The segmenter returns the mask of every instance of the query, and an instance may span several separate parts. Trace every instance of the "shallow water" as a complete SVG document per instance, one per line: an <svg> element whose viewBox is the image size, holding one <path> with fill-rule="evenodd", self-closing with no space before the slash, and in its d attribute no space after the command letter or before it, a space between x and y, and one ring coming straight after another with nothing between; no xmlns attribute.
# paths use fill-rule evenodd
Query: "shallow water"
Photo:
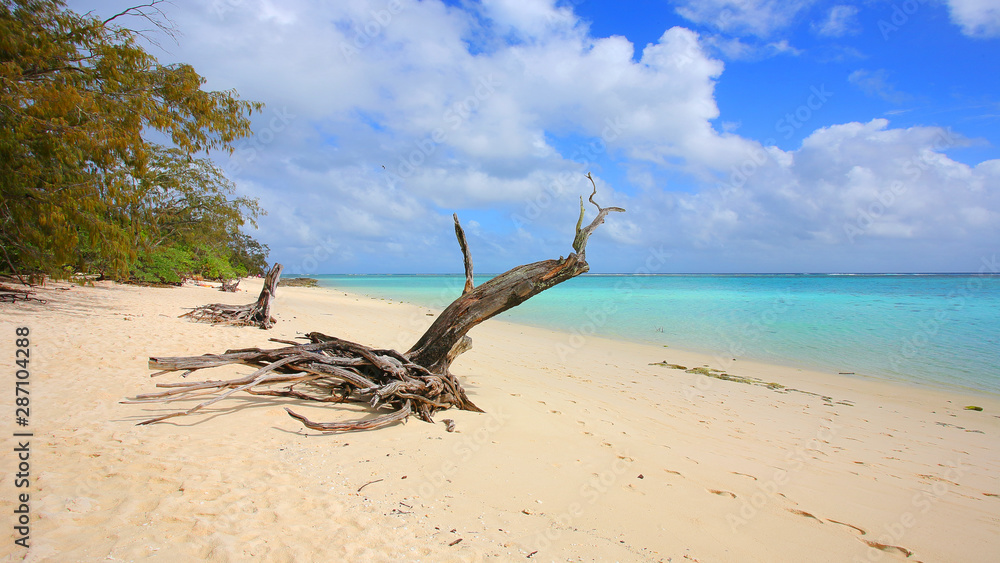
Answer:
<svg viewBox="0 0 1000 563"><path fill-rule="evenodd" d="M499 316L506 320L586 335L595 334L709 353L722 358L742 358L816 369L955 387L1000 392L1000 277L992 275L913 275L585 275L564 283ZM316 275L322 286L443 308L461 293L465 277L398 275ZM484 283L490 276L479 276L476 284Z"/></svg>

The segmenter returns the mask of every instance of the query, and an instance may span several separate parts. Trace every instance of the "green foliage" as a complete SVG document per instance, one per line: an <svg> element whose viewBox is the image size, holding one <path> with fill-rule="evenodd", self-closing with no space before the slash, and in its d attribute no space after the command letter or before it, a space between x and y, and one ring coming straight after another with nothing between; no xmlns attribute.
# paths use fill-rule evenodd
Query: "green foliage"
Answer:
<svg viewBox="0 0 1000 563"><path fill-rule="evenodd" d="M202 247L196 250L196 268L194 273L198 274L207 279L228 280L243 277L247 275L246 269L232 264L229 258L228 249L224 248L214 248Z"/></svg>
<svg viewBox="0 0 1000 563"><path fill-rule="evenodd" d="M193 271L193 261L190 251L177 247L168 247L159 249L139 258L132 269L131 276L131 281L142 283L179 283Z"/></svg>
<svg viewBox="0 0 1000 563"><path fill-rule="evenodd" d="M86 271L98 270L112 276L126 276L133 265L142 262L144 275L151 275L179 259L162 247L180 244L190 248L209 240L225 249L240 226L262 213L254 199L232 198L233 186L212 163L192 155L217 149L232 151L234 141L251 133L249 115L263 104L240 100L235 91L203 92L204 79L189 65L161 65L138 44L136 33L115 23L69 12L61 1L0 0L0 259L12 269L61 275L69 268ZM146 130L155 130L170 138L174 148L161 147L142 138ZM139 256L158 256L153 264Z"/></svg>
<svg viewBox="0 0 1000 563"><path fill-rule="evenodd" d="M220 281L244 277L249 273L243 266L231 263L231 255L228 248L223 245L190 247L179 244L157 248L140 256L130 271L129 281L140 283L159 283L174 284L195 276Z"/></svg>
<svg viewBox="0 0 1000 563"><path fill-rule="evenodd" d="M260 243L248 235L237 231L230 234L228 245L231 256L230 260L234 267L244 269L247 275L266 275L269 267L267 260L269 249L267 245Z"/></svg>

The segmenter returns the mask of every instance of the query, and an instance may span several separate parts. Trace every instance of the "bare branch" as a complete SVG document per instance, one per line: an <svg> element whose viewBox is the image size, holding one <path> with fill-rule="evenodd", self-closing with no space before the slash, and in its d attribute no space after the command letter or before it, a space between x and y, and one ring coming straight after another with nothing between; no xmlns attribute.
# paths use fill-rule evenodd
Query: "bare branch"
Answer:
<svg viewBox="0 0 1000 563"><path fill-rule="evenodd" d="M102 25L107 25L121 17L128 16L138 17L145 20L170 38L176 43L179 31L175 24L167 15L160 6L160 4L171 4L165 0L151 0L146 3L130 7L104 20ZM130 30L134 34L142 37L157 47L163 49L162 45L150 35L153 29Z"/></svg>
<svg viewBox="0 0 1000 563"><path fill-rule="evenodd" d="M585 260L585 255L586 245L590 236L597 227L604 222L605 218L609 212L625 212L625 209L618 207L611 207L603 208L595 202L593 198L597 191L596 184L590 173L586 177L592 182L593 191L588 200L598 208L598 215L585 229L580 229L584 215L583 201L581 196L581 214L577 226L573 247L579 256L581 260Z"/></svg>
<svg viewBox="0 0 1000 563"><path fill-rule="evenodd" d="M460 224L457 214L453 214L456 236L460 245L463 255L466 280L463 292L463 296L474 289L473 272L473 265L471 256L465 234Z"/></svg>

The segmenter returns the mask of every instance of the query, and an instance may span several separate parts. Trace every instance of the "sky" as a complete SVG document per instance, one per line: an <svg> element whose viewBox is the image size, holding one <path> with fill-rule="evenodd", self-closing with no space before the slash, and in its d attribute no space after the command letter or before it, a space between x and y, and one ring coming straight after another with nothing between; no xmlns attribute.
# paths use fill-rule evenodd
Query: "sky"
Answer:
<svg viewBox="0 0 1000 563"><path fill-rule="evenodd" d="M162 63L188 62L206 79L207 90L236 90L243 99L262 101L267 107L253 118L255 137L238 142L235 152L209 155L235 183L239 194L258 198L268 213L249 233L270 247L270 259L292 274L381 273L461 273L463 259L454 235L452 213L460 216L478 273L502 272L516 265L569 254L581 203L592 191L588 173L596 180L598 204L623 207L592 235L586 256L594 273L996 272L1000 243L1000 3L994 0L820 2L807 0L485 0L481 2L454 0L218 0L177 2L158 5L180 33L149 48ZM106 17L134 3L69 1L70 9ZM588 222L596 209L586 203Z"/></svg>

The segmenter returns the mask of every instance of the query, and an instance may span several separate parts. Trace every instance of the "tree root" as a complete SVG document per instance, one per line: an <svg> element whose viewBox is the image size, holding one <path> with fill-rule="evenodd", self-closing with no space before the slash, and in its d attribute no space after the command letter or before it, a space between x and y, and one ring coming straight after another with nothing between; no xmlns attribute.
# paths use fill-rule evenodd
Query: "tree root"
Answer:
<svg viewBox="0 0 1000 563"><path fill-rule="evenodd" d="M292 346L267 350L258 349L230 350L223 354L183 357L150 358L149 368L160 370L152 376L182 370L185 377L196 370L234 364L257 366L256 372L236 379L157 384L163 391L136 396L124 403L170 403L211 394L215 396L187 410L162 415L138 423L144 425L190 414L242 391L255 395L265 395L328 403L366 403L376 410L388 408L392 411L372 419L332 423L314 422L286 407L287 413L311 429L327 432L374 429L402 421L412 414L430 423L435 412L453 407L478 412L483 412L469 400L459 382L449 373L437 374L411 362L397 351L375 349L313 331L305 336L312 342L304 344L272 339ZM270 387L281 384L285 387L276 389Z"/></svg>
<svg viewBox="0 0 1000 563"><path fill-rule="evenodd" d="M46 300L33 296L35 292L31 290L19 290L0 284L0 303L14 303L18 301L37 301L45 305Z"/></svg>

